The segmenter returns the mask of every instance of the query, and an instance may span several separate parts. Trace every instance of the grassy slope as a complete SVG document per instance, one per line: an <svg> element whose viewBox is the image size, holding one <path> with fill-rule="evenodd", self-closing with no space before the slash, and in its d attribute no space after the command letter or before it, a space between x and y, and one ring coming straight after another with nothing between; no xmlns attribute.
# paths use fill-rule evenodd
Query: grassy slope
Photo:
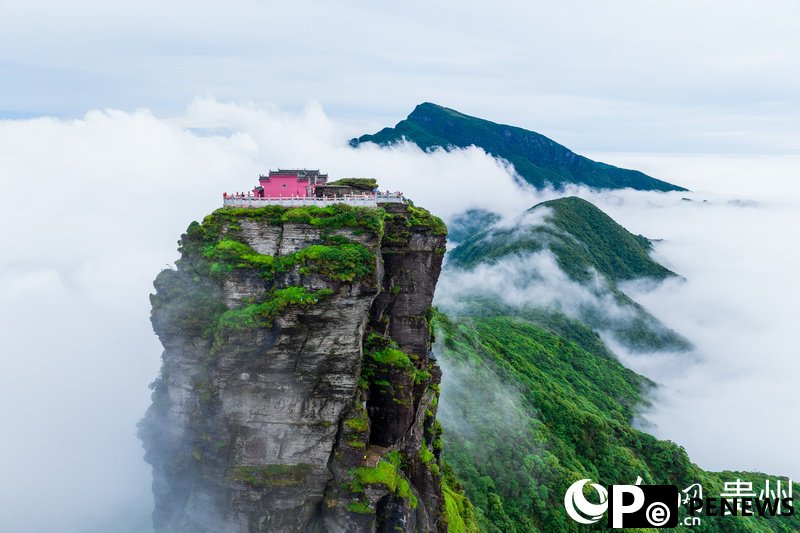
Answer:
<svg viewBox="0 0 800 533"><path fill-rule="evenodd" d="M576 154L565 147L537 133L520 128L496 123L462 114L454 110L430 103L424 103L417 106L408 118L400 122L393 128L386 128L373 135L364 135L351 141L351 145L356 146L362 142L372 142L382 145L394 144L405 138L424 149L439 147L447 149L451 147L463 148L473 145L483 148L489 154L509 160L524 180L537 187L543 187L549 184L559 187L572 183L583 184L593 187L614 189L628 187L640 190L656 190L660 191L685 190L681 187L656 179L634 170L623 169L594 161Z"/></svg>

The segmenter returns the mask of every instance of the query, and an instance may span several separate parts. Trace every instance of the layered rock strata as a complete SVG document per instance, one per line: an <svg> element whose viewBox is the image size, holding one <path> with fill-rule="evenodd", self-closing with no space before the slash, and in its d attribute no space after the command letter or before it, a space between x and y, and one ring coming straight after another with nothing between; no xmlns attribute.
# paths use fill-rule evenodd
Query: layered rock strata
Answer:
<svg viewBox="0 0 800 533"><path fill-rule="evenodd" d="M153 466L156 531L174 532L349 531L443 531L447 528L441 488L439 426L435 419L440 372L430 353L429 311L444 252L446 228L425 210L402 204L385 204L377 209L346 206L217 210L200 224L194 222L182 237L176 269L163 271L154 282L152 324L164 347L162 373L153 385L153 403L139 427L148 462Z"/></svg>

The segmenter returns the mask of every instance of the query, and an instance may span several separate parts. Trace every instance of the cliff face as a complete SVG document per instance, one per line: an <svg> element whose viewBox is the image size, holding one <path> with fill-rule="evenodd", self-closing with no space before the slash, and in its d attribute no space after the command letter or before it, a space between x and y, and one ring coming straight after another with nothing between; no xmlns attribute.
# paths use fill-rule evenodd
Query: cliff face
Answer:
<svg viewBox="0 0 800 533"><path fill-rule="evenodd" d="M348 207L304 208L222 209L190 227L181 240L177 269L164 271L156 278L151 321L164 347L162 373L153 386L153 403L139 427L148 462L153 466L155 506L153 517L156 531L229 532L254 531L434 531L446 529L440 472L440 427L435 420L440 372L430 354L430 307L444 252L446 230L440 221L423 210L400 204L387 204L378 209Z"/></svg>

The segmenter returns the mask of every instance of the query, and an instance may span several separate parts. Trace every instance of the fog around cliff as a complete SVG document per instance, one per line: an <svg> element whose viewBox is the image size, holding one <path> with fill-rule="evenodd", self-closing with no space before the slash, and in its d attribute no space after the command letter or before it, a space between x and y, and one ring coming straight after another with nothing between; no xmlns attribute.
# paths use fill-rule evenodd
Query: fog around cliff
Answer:
<svg viewBox="0 0 800 533"><path fill-rule="evenodd" d="M221 193L249 189L268 167L316 166L336 176L376 176L384 189L400 190L445 219L473 207L492 209L509 220L536 203L562 194L518 188L505 165L476 149L425 154L414 146L349 148L345 140L361 132L357 126L331 121L318 104L311 103L301 113L287 113L278 108L198 99L178 118L162 119L148 112L92 111L80 120L37 119L0 121L0 193L7 204L0 214L4 254L0 258L0 322L5 343L0 369L7 382L0 390L4 424L0 464L4 527L14 531L147 531L151 504L149 467L143 462L135 426L149 403L148 385L158 373L160 347L150 328L148 298L154 276L176 258L176 241L188 224L221 205ZM656 243L655 258L686 278L655 287L626 286L627 293L696 345L695 364L677 364L665 356L620 353L626 364L663 384L653 410L645 414L659 437L675 440L704 468L756 469L800 478L800 464L792 446L798 441L797 408L790 398L800 367L794 340L795 302L800 301L796 231L800 224L800 157L737 157L604 154L596 157L610 163L625 164L695 190L691 193L593 192L580 189L568 191L594 203L631 231L664 240ZM505 280L491 279L500 289L515 290L514 279L532 265L522 260L516 269L510 264ZM545 289L558 294L559 273L551 270ZM443 279L438 298L448 298L447 281ZM444 388L457 385L445 371Z"/></svg>
<svg viewBox="0 0 800 533"><path fill-rule="evenodd" d="M470 360L456 361L440 356L437 361L442 371L444 387L441 392L436 417L441 422L445 433L444 442L454 442L460 440L472 443L483 441L482 432L489 428L515 442L526 442L537 451L541 448L530 441L531 430L539 414L531 411L522 392L506 381L489 365ZM486 456L497 452L495 448L486 447L480 450L471 450L477 457ZM433 351L440 354L444 352L444 347L434 343Z"/></svg>
<svg viewBox="0 0 800 533"><path fill-rule="evenodd" d="M689 195L695 203L664 196L637 202L625 200L623 195L607 194L596 204L622 224L644 234L665 239L656 244L656 256L664 265L686 277L686 281L670 280L653 290L633 284L627 287L628 293L671 327L689 338L695 345L699 365L681 365L667 359L625 356L623 349L618 351L626 364L662 383L648 418L657 424L656 435L683 443L693 460L707 469L749 469L789 475L800 480L800 459L793 449L798 437L798 426L788 421L797 419L800 413L790 398L800 367L797 344L791 336L796 322L796 303L800 297L800 251L796 237L800 222L800 157L751 158L741 157L717 158L619 155L615 160L643 167L658 165L666 172L683 174L697 193Z"/></svg>
<svg viewBox="0 0 800 533"><path fill-rule="evenodd" d="M258 173L274 167L317 166L336 176L378 176L384 185L414 196L424 204L438 198L451 200L441 211L450 216L469 203L474 190L463 184L484 179L496 182L493 206L517 213L527 206L503 165L478 150L428 156L412 146L386 152L375 147L353 151L346 142L356 129L331 122L316 103L297 115L274 108L227 104L204 99L193 102L184 118L164 120L145 110L129 113L111 110L92 110L79 120L38 119L0 121L0 193L8 206L0 213L4 254L0 258L0 322L5 343L0 369L7 382L0 390L5 428L0 461L3 528L15 531L148 531L151 506L150 475L135 428L150 402L148 384L157 377L161 348L149 325L149 300L154 276L177 258L176 241L189 224L220 206L222 192L250 189L257 181Z"/></svg>

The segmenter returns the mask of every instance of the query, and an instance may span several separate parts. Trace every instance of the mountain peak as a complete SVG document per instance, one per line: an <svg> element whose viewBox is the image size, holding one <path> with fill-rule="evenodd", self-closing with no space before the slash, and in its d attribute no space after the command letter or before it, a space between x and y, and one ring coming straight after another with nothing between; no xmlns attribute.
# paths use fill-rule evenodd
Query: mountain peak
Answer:
<svg viewBox="0 0 800 533"><path fill-rule="evenodd" d="M484 149L490 155L507 160L512 163L522 180L538 188L552 186L560 189L571 184L584 185L595 188L608 189L632 188L637 190L680 191L687 190L682 187L662 181L635 170L624 169L591 160L538 133L520 128L466 115L456 110L430 102L423 102L415 107L411 114L392 128L385 128L372 135L363 135L350 141L351 146L355 147L364 142L372 142L382 146L392 145L404 140L415 143L424 150L439 148L449 150L474 146Z"/></svg>
<svg viewBox="0 0 800 533"><path fill-rule="evenodd" d="M431 102L424 102L417 105L409 116L409 118L427 114L451 114L465 117L467 116L453 109Z"/></svg>
<svg viewBox="0 0 800 533"><path fill-rule="evenodd" d="M534 223L522 216L512 228L499 227L477 234L461 243L450 254L450 263L463 268L471 268L481 262L493 262L512 254L535 252L548 248L554 252L562 269L574 280L583 282L591 279L593 269L615 282L644 278L661 280L677 275L649 257L652 246L650 240L643 236L631 233L595 205L579 197L569 196L539 203L528 209L526 214L543 209L550 210L543 224L540 219Z"/></svg>

